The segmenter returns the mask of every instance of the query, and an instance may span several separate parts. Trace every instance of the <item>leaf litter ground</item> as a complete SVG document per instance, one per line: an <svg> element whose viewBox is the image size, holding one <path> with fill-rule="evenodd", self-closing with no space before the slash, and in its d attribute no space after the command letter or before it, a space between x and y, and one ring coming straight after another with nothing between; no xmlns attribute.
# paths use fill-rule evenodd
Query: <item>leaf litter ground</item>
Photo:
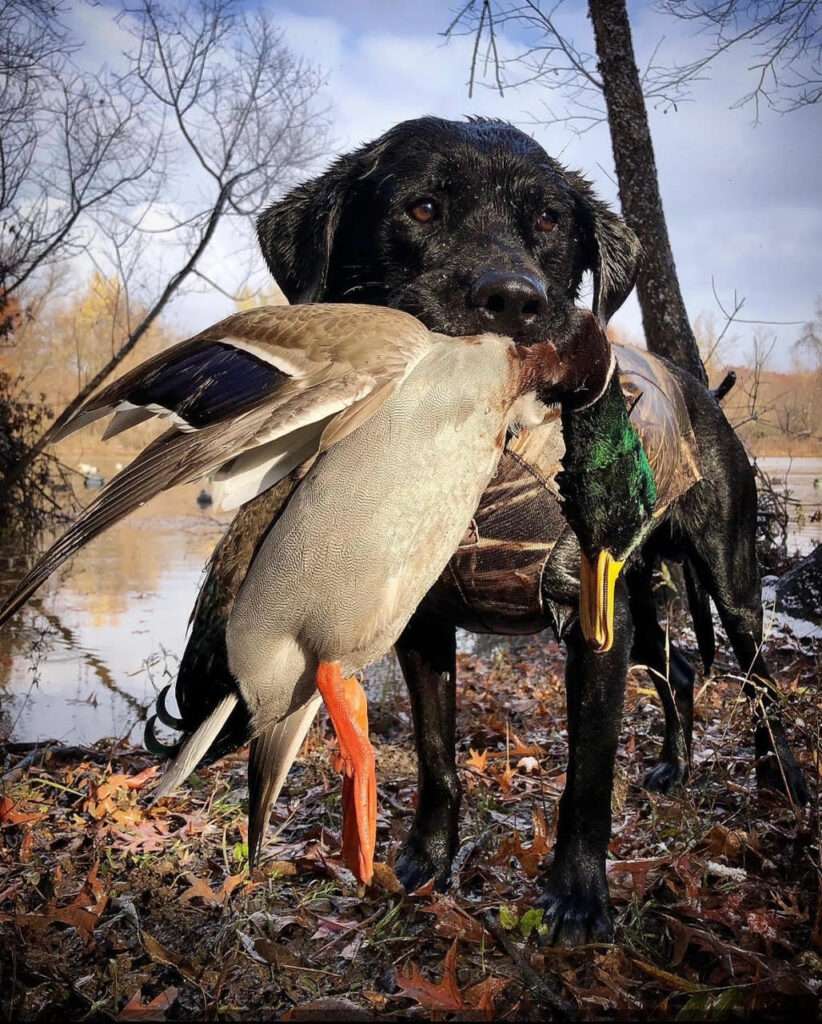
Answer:
<svg viewBox="0 0 822 1024"><path fill-rule="evenodd" d="M616 943L568 950L545 947L537 897L552 845L566 755L562 650L531 637L459 655L459 766L464 789L461 847L450 892L404 894L391 867L414 813L415 773L408 703L400 688L371 702L380 791L378 867L373 888L360 891L339 861L340 785L332 767L333 741L325 721L314 727L270 823L263 864L249 877L246 864L246 751L198 771L181 794L151 808L147 797L159 768L150 754L110 744L32 755L8 743L0 802L0 1013L5 1020L358 1019L409 1017L435 1020L816 1018L822 984L819 818L820 649L774 641L767 650L785 693L789 735L809 777L814 800L801 812L780 797L755 792L750 714L729 661L698 686L692 781L673 796L655 796L641 789L642 776L658 754L662 721L658 703L644 670L631 670L615 791L609 878L616 918Z"/></svg>

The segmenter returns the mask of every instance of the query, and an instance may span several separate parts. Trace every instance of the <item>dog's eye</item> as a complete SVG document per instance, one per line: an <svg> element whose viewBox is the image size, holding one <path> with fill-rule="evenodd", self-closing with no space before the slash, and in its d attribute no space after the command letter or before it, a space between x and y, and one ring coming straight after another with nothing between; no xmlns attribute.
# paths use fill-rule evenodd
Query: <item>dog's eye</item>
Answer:
<svg viewBox="0 0 822 1024"><path fill-rule="evenodd" d="M546 233L554 230L557 225L559 219L558 214L550 210L544 210L537 215L535 222L535 227L537 231Z"/></svg>
<svg viewBox="0 0 822 1024"><path fill-rule="evenodd" d="M439 209L437 203L432 199L427 197L417 200L408 207L407 212L411 218L422 224L427 224L432 222L438 218L439 214Z"/></svg>

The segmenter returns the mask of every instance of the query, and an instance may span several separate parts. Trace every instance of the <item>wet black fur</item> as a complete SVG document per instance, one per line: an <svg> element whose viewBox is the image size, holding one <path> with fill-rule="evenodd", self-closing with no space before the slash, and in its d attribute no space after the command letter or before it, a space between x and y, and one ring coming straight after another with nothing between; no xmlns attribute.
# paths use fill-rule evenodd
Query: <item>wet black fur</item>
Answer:
<svg viewBox="0 0 822 1024"><path fill-rule="evenodd" d="M576 300L584 271L594 274L594 308L604 321L620 306L633 285L639 257L637 238L594 194L588 181L552 160L531 138L505 123L483 121L453 122L427 118L400 124L376 142L337 160L325 174L304 184L263 213L259 220L259 239L270 269L290 301L355 301L398 307L416 314L431 328L455 336L494 328L492 310L477 301L477 281L489 273L517 276L542 289L544 301L509 331L522 339L544 338L562 329ZM705 480L685 496L645 546L644 556L617 590L618 640L609 654L593 655L582 639L576 619L579 548L570 529L560 535L544 577L547 619L567 643L569 762L554 860L546 883L544 901L555 940L571 943L608 938L611 930L604 862L610 834L611 785L629 655L666 675L665 643L650 590L650 569L660 555L687 560L694 593L709 592L717 606L742 669L771 679L758 650L761 633L760 587L754 547L756 493L748 460L713 395L684 372L682 382L698 441ZM445 885L457 847L460 787L455 766L455 628L462 624L452 604L447 611L426 600L396 647L410 691L419 761L419 806L396 869L409 889L434 876ZM648 775L648 786L664 791L687 777L695 671L677 650L672 651L669 686L655 677L665 710L666 730L661 761ZM807 792L776 717L770 723L792 797L800 800ZM776 785L781 779L761 717L755 718L761 780ZM435 200L441 216L430 224L418 224L407 212L421 197ZM536 232L534 219L545 210L557 221L553 233Z"/></svg>

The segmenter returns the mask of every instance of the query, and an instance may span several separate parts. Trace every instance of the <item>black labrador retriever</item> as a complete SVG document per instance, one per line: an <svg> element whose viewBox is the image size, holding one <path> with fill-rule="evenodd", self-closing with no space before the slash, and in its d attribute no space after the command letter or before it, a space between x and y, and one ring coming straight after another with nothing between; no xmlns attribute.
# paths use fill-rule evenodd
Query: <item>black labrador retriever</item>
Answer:
<svg viewBox="0 0 822 1024"><path fill-rule="evenodd" d="M399 124L375 142L337 160L325 174L296 188L259 217L259 238L270 269L290 302L347 301L393 306L412 312L430 328L453 336L491 330L523 340L538 340L563 329L586 271L593 273L595 311L606 321L633 288L640 248L633 232L595 196L588 181L552 160L533 139L505 123L485 120L454 122L429 117ZM617 640L607 654L594 654L584 642L576 618L579 549L553 498L539 507L539 528L552 549L539 582L541 619L530 624L533 631L552 625L566 643L569 756L566 788L561 800L555 856L546 883L544 904L554 940L570 944L608 938L612 933L605 868L611 823L611 788L629 655L654 670L665 710L666 732L661 761L645 780L649 787L665 790L686 777L690 744L694 670L676 650L668 663L650 585L650 570L661 555L687 560L690 595L706 620L704 591L712 596L755 701L759 782L784 789L798 802L807 799L804 781L773 710L770 675L760 652L762 613L754 543L756 491L747 458L712 394L688 375L676 370L695 434L703 480L678 500L650 540L617 596ZM396 647L410 692L419 764L419 802L414 822L397 863L398 875L409 890L432 877L445 886L457 847L460 786L455 765L455 627L481 628L454 578L444 576L421 606ZM288 490L281 485L243 508L215 553L199 599L176 690L183 730L190 732L233 684L226 664L223 632L226 618L255 548L283 504ZM241 708L212 749L216 755L248 738ZM492 626L497 632L522 632L522 624L501 613Z"/></svg>

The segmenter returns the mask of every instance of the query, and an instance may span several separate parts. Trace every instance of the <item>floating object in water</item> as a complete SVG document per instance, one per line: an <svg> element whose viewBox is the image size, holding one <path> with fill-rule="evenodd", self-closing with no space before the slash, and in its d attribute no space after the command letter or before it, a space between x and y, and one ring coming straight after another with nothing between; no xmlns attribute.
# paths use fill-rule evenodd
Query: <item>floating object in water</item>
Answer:
<svg viewBox="0 0 822 1024"><path fill-rule="evenodd" d="M202 509L210 507L213 503L213 497L205 488L201 489L196 498L197 505Z"/></svg>

